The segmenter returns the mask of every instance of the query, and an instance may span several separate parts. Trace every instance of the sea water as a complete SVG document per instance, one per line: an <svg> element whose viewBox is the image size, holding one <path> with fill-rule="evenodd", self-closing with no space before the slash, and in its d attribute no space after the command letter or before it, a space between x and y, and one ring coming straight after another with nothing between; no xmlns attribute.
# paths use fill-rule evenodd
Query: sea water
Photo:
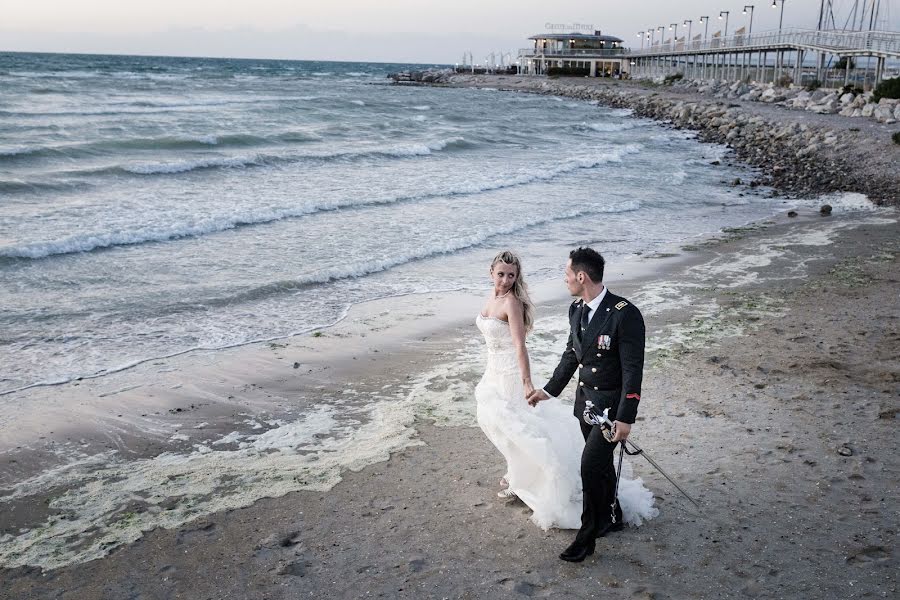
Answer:
<svg viewBox="0 0 900 600"><path fill-rule="evenodd" d="M569 247L591 243L612 258L651 250L673 241L768 215L780 199L741 195L722 181L734 178L727 168L711 165L724 149L617 110L555 97L469 89L442 89L388 85L387 74L410 66L388 64L0 53L0 367L0 392L114 371L145 360L202 348L221 348L308 331L335 323L352 304L386 296L483 286L486 262L498 249L513 248L523 256L531 281L558 277Z"/></svg>

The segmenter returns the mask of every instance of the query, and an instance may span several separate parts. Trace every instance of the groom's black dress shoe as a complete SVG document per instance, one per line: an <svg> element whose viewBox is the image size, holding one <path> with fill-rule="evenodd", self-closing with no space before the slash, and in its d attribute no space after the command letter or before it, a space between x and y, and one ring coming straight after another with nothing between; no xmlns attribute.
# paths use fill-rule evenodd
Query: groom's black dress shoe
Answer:
<svg viewBox="0 0 900 600"><path fill-rule="evenodd" d="M601 527L600 531L598 532L597 537L603 537L610 533L616 532L620 531L624 529L624 524L621 520L617 520L616 523L608 523Z"/></svg>
<svg viewBox="0 0 900 600"><path fill-rule="evenodd" d="M559 555L560 559L570 562L582 562L588 556L594 553L595 547L595 543L593 539L585 545L576 540Z"/></svg>

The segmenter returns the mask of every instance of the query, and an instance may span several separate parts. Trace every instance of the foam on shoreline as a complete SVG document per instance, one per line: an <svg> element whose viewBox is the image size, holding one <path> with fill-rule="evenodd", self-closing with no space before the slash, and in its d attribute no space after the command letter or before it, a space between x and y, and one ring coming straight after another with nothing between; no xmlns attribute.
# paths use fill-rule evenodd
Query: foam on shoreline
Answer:
<svg viewBox="0 0 900 600"><path fill-rule="evenodd" d="M138 539L143 533L157 527L174 528L204 515L250 505L260 499L302 490L327 491L341 480L342 473L388 459L392 453L420 444L416 422L422 418L445 426L474 426L473 390L483 370L483 346L473 329L466 335L438 336L442 352L420 374L407 381L402 372L391 372L383 385L368 372L338 394L323 394L292 417L273 420L247 419L245 424L202 440L192 435L192 448L133 460L107 453L83 456L67 465L14 484L0 499L2 504L46 496L53 513L37 527L0 539L0 564L7 567L34 565L52 569L101 557L115 547ZM876 226L896 222L890 215L871 215L845 220L813 223L775 235L760 234L751 245L706 257L674 279L664 277L641 284L629 297L657 322L667 322L659 315L679 313L677 320L660 327L648 341L649 365L723 337L742 335L758 326L760 316L776 316L786 309L762 294L747 294L740 289L758 282L775 262L793 278L805 276L808 259L793 264L791 247L822 248L822 253L846 231L859 226ZM540 318L528 343L537 385L552 371L568 334L562 301L552 315ZM711 288L724 288L734 301L726 307L703 294Z"/></svg>

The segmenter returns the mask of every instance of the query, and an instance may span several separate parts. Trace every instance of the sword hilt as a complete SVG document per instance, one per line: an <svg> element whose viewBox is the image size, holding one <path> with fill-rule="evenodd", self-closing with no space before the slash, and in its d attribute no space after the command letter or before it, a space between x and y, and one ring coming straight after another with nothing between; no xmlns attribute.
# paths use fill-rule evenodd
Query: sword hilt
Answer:
<svg viewBox="0 0 900 600"><path fill-rule="evenodd" d="M592 425L598 425L602 428L602 432L607 441L612 442L615 435L615 425L608 417L609 408L605 408L602 414L598 413L592 409L595 407L591 401L586 401L583 416L585 422Z"/></svg>

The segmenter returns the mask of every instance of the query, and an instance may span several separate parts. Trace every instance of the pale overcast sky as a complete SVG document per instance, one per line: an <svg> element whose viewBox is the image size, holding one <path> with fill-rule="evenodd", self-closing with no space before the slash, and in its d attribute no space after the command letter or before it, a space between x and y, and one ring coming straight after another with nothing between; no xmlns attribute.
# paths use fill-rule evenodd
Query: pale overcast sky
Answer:
<svg viewBox="0 0 900 600"><path fill-rule="evenodd" d="M3 1L0 5L0 51L30 51L215 56L395 62L455 63L467 49L480 61L491 51L513 52L528 45L527 37L545 30L545 24L585 24L624 39L628 45L641 45L636 31L679 23L679 36L684 35L684 19L693 19L692 34L703 33L700 15L711 15L709 35L723 27L725 22L717 19L720 11L729 10L729 32L748 24L750 16L741 14L745 5L755 5L753 31L777 29L782 0L772 9L772 0L741 1L725 0L633 0L629 2L574 0L456 0L452 2L421 0L231 0L155 0L151 3L117 0L35 0L28 2ZM815 28L820 0L784 0L784 27ZM880 29L900 30L900 0L881 0ZM845 26L854 5L853 0L833 0L838 28Z"/></svg>

